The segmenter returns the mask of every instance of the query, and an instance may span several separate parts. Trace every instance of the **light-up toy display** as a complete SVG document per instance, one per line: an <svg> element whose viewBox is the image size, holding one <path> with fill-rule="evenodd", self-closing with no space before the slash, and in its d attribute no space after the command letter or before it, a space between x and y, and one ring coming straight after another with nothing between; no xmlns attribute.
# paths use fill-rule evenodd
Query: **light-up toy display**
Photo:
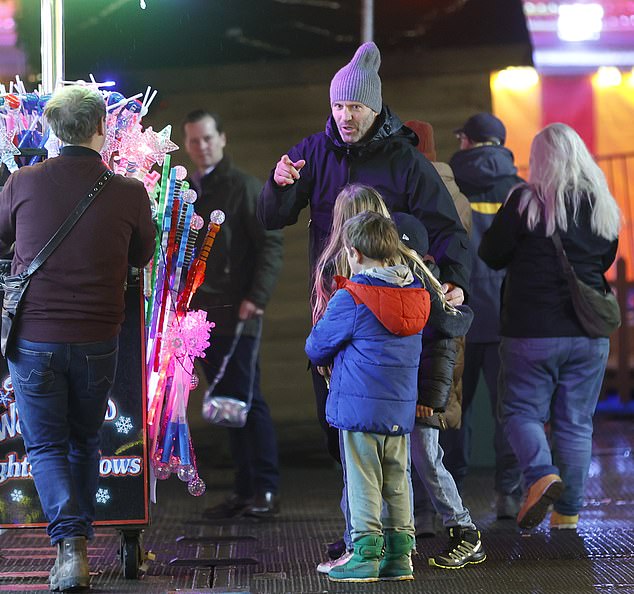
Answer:
<svg viewBox="0 0 634 594"><path fill-rule="evenodd" d="M112 89L114 82L97 82L91 74L89 81L62 81L66 84L90 86L103 94L106 105L106 140L100 156L117 174L142 180L146 188L157 225L157 241L153 259L144 270L144 311L146 346L147 432L150 444L150 462L155 479L166 479L174 473L187 484L191 495L202 495L207 487L199 477L186 414L190 391L199 383L194 370L194 359L205 355L213 323L208 321L206 311L189 311L190 300L204 280L208 255L225 217L223 211L214 211L207 223L195 213L196 192L189 188L186 169L181 166L171 167L171 153L179 147L171 141L171 125L157 131L141 123L157 93L148 87L145 93L126 97ZM11 173L23 165L32 165L42 158L58 156L61 144L43 118L43 112L50 95L28 90L17 76L8 89L0 84L0 159ZM200 254L193 252L197 237L206 224L207 228Z"/></svg>

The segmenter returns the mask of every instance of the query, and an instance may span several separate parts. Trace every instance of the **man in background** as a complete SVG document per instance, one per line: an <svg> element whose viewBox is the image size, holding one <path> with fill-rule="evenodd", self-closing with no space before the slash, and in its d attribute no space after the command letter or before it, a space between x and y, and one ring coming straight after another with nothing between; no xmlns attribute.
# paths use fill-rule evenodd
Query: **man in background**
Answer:
<svg viewBox="0 0 634 594"><path fill-rule="evenodd" d="M226 217L208 258L205 280L192 299L192 307L208 311L208 318L216 324L212 336L212 345L201 364L210 387L205 399L215 395L229 395L250 404L245 427L228 429L230 447L235 469L234 491L226 501L210 511L211 515L224 517L245 514L260 517L275 516L279 511L279 475L277 441L269 409L260 390L259 351L263 312L270 298L282 265L282 234L278 231L266 231L256 217L257 200L262 184L255 178L236 168L224 153L227 141L220 115L197 109L187 115L182 125L185 149L197 169L191 176L191 182L198 195L194 210L207 222L213 210L222 210ZM204 238L201 233L198 238L198 249Z"/></svg>
<svg viewBox="0 0 634 594"><path fill-rule="evenodd" d="M481 372L489 392L491 410L495 425L494 445L495 453L495 482L497 514L498 519L514 519L519 511L520 487L520 472L517 461L505 436L497 414L498 393L497 381L500 364L498 352L500 321L500 294L505 271L493 271L478 257L477 252L481 239L512 187L523 181L517 174L513 154L505 147L506 131L504 124L492 114L483 112L471 116L461 127L454 131L460 144L460 150L453 155L449 163L454 173L456 182L472 206L472 228L469 242L473 265L470 278L471 289L469 303L474 312L474 320L466 337L463 378L462 425L460 429L449 429L441 434L441 444L445 452L445 463L461 490L470 463L473 415L473 401Z"/></svg>

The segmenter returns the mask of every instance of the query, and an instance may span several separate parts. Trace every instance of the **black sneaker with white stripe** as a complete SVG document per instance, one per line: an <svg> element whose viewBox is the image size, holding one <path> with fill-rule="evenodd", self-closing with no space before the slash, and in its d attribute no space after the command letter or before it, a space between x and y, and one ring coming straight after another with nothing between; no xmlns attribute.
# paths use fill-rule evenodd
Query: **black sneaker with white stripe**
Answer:
<svg viewBox="0 0 634 594"><path fill-rule="evenodd" d="M480 537L480 532L476 529L457 527L453 527L448 529L450 541L446 549L440 554L428 559L429 565L445 569L459 569L469 564L477 564L483 562L486 558Z"/></svg>

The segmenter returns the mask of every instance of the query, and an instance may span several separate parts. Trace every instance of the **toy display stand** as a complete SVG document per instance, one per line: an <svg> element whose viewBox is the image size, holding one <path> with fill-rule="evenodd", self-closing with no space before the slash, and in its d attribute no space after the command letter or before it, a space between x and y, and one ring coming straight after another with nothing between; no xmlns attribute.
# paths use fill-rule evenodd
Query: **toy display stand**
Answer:
<svg viewBox="0 0 634 594"><path fill-rule="evenodd" d="M146 556L142 543L143 528L149 525L149 483L148 444L146 427L145 350L142 280L139 269L129 269L127 287L125 295L126 307L119 344L118 367L101 435L100 479L96 496L96 515L95 526L111 526L120 532L120 551L123 574L127 579L137 579ZM17 410L13 396L10 378L4 380L0 394L0 528L5 529L47 527L32 478L19 427Z"/></svg>

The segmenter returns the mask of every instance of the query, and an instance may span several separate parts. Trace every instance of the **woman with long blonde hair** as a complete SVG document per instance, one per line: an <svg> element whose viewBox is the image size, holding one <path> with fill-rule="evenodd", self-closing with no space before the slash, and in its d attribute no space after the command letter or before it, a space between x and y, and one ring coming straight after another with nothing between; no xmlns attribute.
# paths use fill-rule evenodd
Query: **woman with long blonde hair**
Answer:
<svg viewBox="0 0 634 594"><path fill-rule="evenodd" d="M608 289L604 274L615 259L620 223L620 211L608 188L605 177L577 133L567 125L556 122L536 134L531 147L529 183L518 186L512 191L484 237L479 249L479 256L494 269L507 268L501 316L501 367L499 380L505 432L520 463L528 491L517 518L520 528L530 529L541 523L552 503L555 507L549 522L551 529L576 529L591 457L593 415L598 400L609 349L609 337L590 337L576 316L567 280L559 261L555 242L559 239L570 263L580 280L600 292ZM544 431L544 424L550 420L550 443Z"/></svg>

